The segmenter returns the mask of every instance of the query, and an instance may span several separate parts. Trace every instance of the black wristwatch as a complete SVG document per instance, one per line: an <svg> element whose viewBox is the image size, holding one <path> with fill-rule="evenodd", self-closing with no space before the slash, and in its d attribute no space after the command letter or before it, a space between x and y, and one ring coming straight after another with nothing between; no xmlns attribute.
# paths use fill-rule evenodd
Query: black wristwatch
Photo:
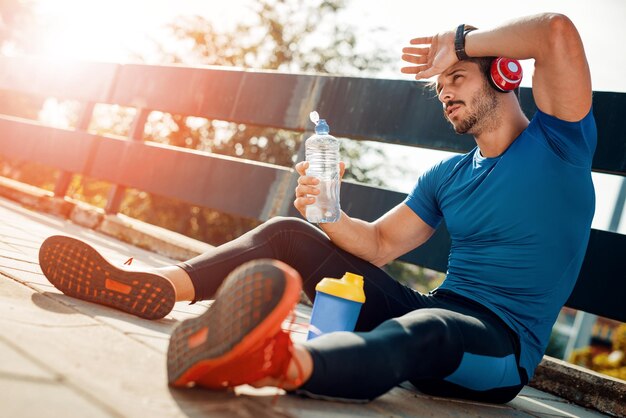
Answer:
<svg viewBox="0 0 626 418"><path fill-rule="evenodd" d="M477 29L471 26L466 29L466 24L462 24L457 27L455 38L455 43L454 41L456 55L459 60L464 60L469 58L465 51L465 38L468 33Z"/></svg>

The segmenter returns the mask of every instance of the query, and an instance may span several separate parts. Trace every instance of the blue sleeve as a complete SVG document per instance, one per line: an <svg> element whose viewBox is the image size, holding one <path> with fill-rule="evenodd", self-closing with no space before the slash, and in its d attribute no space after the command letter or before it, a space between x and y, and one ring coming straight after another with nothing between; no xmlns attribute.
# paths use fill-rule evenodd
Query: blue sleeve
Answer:
<svg viewBox="0 0 626 418"><path fill-rule="evenodd" d="M440 209L437 198L437 190L439 186L442 173L447 165L441 162L426 170L418 179L416 184L411 192L403 202L410 208L426 223L433 228L437 228L443 217L443 215Z"/></svg>
<svg viewBox="0 0 626 418"><path fill-rule="evenodd" d="M534 118L544 134L549 148L561 159L577 166L591 167L592 160L595 150L597 142L597 131L592 108L585 117L577 122L570 122L562 120L538 110Z"/></svg>

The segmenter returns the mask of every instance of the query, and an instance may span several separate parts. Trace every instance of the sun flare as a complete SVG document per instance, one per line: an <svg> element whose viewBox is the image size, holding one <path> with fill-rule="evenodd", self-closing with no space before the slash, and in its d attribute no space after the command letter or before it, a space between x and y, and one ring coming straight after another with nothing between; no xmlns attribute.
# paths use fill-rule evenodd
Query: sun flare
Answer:
<svg viewBox="0 0 626 418"><path fill-rule="evenodd" d="M100 1L58 0L50 1L40 0L36 11L44 24L37 34L38 49L43 56L58 59L73 59L107 61L123 61L142 48L142 43L149 42L149 38L160 24L150 17L151 1L122 1L118 0Z"/></svg>

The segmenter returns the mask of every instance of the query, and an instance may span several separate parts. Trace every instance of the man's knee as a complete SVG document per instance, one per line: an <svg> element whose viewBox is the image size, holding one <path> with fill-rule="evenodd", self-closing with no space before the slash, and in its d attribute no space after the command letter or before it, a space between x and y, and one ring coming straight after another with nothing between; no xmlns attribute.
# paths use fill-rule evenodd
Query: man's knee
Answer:
<svg viewBox="0 0 626 418"><path fill-rule="evenodd" d="M293 217L289 217L277 216L270 219L261 225L260 228L271 233L275 232L292 231L309 231L313 230L318 231L315 227L309 223L299 218Z"/></svg>
<svg viewBox="0 0 626 418"><path fill-rule="evenodd" d="M396 321L405 329L407 333L413 337L412 341L421 347L415 347L421 349L427 347L431 349L447 351L453 346L457 345L458 339L455 334L456 328L446 320L445 315L441 315L438 309L421 309L409 313L401 317L391 320Z"/></svg>

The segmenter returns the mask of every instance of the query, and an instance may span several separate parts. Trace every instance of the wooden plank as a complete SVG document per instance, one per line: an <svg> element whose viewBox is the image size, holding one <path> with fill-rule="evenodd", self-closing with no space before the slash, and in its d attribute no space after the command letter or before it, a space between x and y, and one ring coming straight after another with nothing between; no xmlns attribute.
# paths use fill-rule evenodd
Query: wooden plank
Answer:
<svg viewBox="0 0 626 418"><path fill-rule="evenodd" d="M0 116L0 155L13 159L38 163L72 172L80 173L84 171L85 167L89 160L93 135L83 132L72 131L64 129L47 127L30 121L16 118Z"/></svg>
<svg viewBox="0 0 626 418"><path fill-rule="evenodd" d="M314 128L309 119L309 113L316 108L315 100L317 96L317 84L326 77L297 74L289 74L274 72L258 72L246 71L242 80L242 84L238 99L232 116L236 121L248 124L300 131Z"/></svg>
<svg viewBox="0 0 626 418"><path fill-rule="evenodd" d="M119 73L115 87L111 95L112 101L120 105L164 111L165 112L224 120L232 120L232 110L236 102L244 72L225 68L200 68L178 66L124 65Z"/></svg>
<svg viewBox="0 0 626 418"><path fill-rule="evenodd" d="M377 140L384 142L460 152L465 152L476 145L469 135L457 136L442 115L442 106L432 91L422 82L344 77L330 77L323 83L318 106L319 113L328 120L332 131L335 135L353 138Z"/></svg>
<svg viewBox="0 0 626 418"><path fill-rule="evenodd" d="M470 135L456 135L442 115L442 107L431 88L424 82L347 77L301 75L272 72L242 71L229 69L134 65L122 67L112 100L123 105L149 108L169 112L300 131L310 128L307 116L311 110L316 110L329 121L333 134L340 136L458 152L467 152L476 145ZM626 103L626 94L618 93L595 92L594 97L594 114L597 121L600 140L594 161L594 170L626 175L626 126L620 123L614 109L623 108ZM520 96L523 109L529 118L537 111L530 88L523 88Z"/></svg>
<svg viewBox="0 0 626 418"><path fill-rule="evenodd" d="M82 61L73 61L37 58L31 57L0 57L0 89L27 93L43 97L49 96L68 99L106 103L117 72L121 65L112 63L101 63Z"/></svg>
<svg viewBox="0 0 626 418"><path fill-rule="evenodd" d="M626 235L611 232L592 229L586 254L576 286L567 302L567 306L617 320L626 323L626 304L623 297L626 293Z"/></svg>
<svg viewBox="0 0 626 418"><path fill-rule="evenodd" d="M159 110L177 114L189 115L257 125L297 130L303 130L308 122L308 115L310 111L307 100L318 77L274 72L244 71L219 67L207 67L197 68L177 66L127 65L121 69L112 97L114 101L122 105Z"/></svg>
<svg viewBox="0 0 626 418"><path fill-rule="evenodd" d="M594 92L593 102L594 114L596 121L598 132L598 145L594 157L593 165L594 171L598 171L622 175L626 175L626 125L624 122L624 115L623 111L626 107L626 93L600 92Z"/></svg>
<svg viewBox="0 0 626 418"><path fill-rule="evenodd" d="M94 163L86 174L93 177L169 197L175 198L191 203L250 218L260 219L265 212L266 205L271 202L272 194L281 188L293 171L288 168L253 162L230 157L183 149L177 149L154 143L143 143L122 139L100 138Z"/></svg>
<svg viewBox="0 0 626 418"><path fill-rule="evenodd" d="M112 102L122 105L300 131L310 128L307 118L309 111L316 109L329 120L333 133L339 136L459 152L466 152L475 146L470 135L456 135L442 116L440 103L426 83L403 80L391 80L235 70L222 67L197 67L105 64L101 63L45 61L32 58L1 58L0 65L0 88L42 95L100 102ZM594 160L594 171L626 175L626 127L615 110L626 107L626 93L594 92L594 114L598 125L599 141ZM525 113L530 117L537 111L529 88L522 88L521 100Z"/></svg>

